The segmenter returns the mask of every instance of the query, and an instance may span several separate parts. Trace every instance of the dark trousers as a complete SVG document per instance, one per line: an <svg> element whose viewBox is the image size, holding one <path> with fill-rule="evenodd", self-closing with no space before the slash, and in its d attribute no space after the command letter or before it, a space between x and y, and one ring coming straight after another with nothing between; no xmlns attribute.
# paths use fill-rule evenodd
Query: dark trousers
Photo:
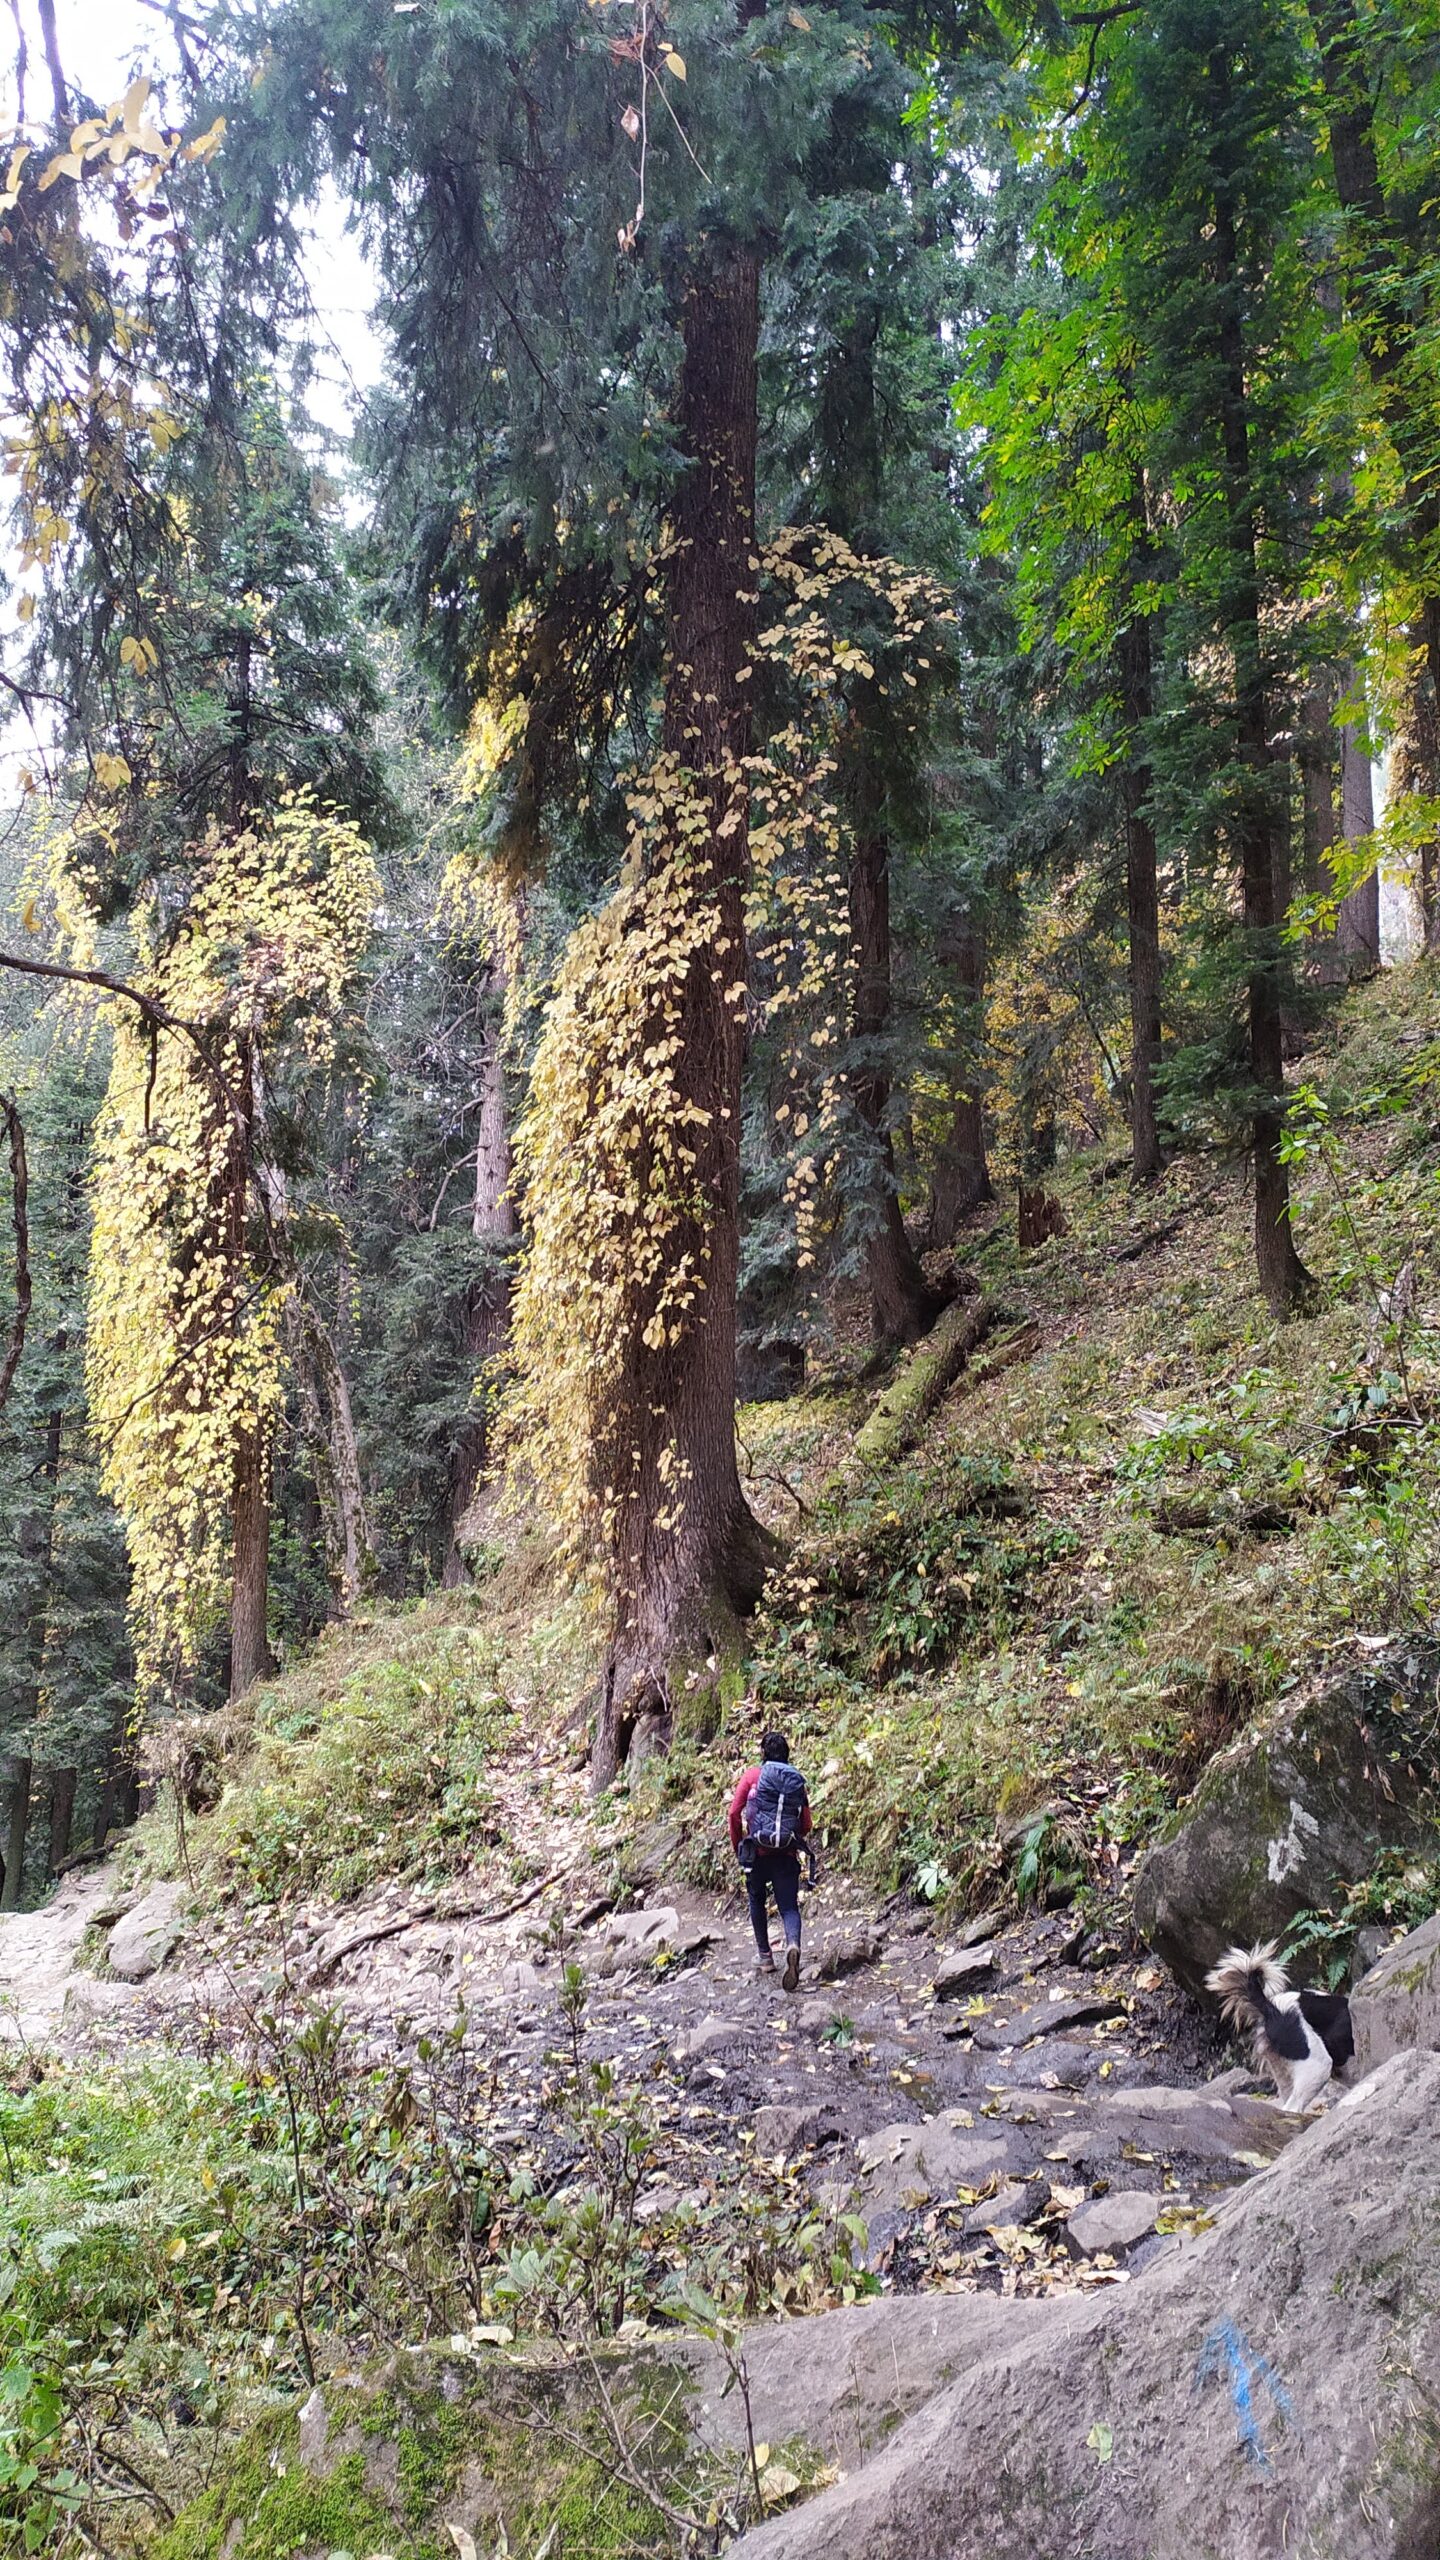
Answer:
<svg viewBox="0 0 1440 2560"><path fill-rule="evenodd" d="M758 1950L762 1956L769 1952L767 1891L772 1892L787 1944L800 1945L801 1925L799 1902L800 1858L793 1850L758 1855L746 1878L750 1917Z"/></svg>

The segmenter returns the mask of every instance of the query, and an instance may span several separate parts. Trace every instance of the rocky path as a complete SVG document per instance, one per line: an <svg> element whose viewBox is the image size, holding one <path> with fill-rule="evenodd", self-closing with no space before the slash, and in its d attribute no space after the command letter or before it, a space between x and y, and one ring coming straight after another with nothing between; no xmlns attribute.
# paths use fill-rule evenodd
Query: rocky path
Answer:
<svg viewBox="0 0 1440 2560"><path fill-rule="evenodd" d="M0 2038L32 2044L50 2037L58 2027L68 1987L74 1977L75 1958L89 1923L113 1890L112 1880L103 1869L79 1870L66 1880L51 1900L36 1912L0 1914Z"/></svg>
<svg viewBox="0 0 1440 2560"><path fill-rule="evenodd" d="M1242 2070L1233 2070L1191 2007L1131 1940L1060 1913L976 1923L938 1943L925 1911L876 1912L847 1882L826 1881L807 1905L806 1975L795 1998L756 1971L742 1899L653 1890L638 1908L586 1912L577 1869L499 1908L475 1909L462 1886L438 1893L395 1888L341 1915L319 1905L291 1914L282 1948L256 1944L253 1929L187 1939L139 1990L97 1984L77 1991L71 2031L113 2050L127 2041L209 2041L244 2004L246 1982L281 1965L293 1999L322 2001L341 2015L357 2064L401 2056L466 2013L465 2049L508 2136L543 2150L553 2113L563 1966L577 1960L586 1971L586 2048L640 2091L664 2135L641 2216L706 2206L747 2159L784 2166L828 2213L864 2215L867 2263L889 2288L974 2287L1020 2294L1080 2286L1143 2265L1165 2231L1199 2226L1213 2197L1274 2156L1295 2130ZM127 1955L148 1934L163 1964L179 1893L165 1886L120 1921Z"/></svg>

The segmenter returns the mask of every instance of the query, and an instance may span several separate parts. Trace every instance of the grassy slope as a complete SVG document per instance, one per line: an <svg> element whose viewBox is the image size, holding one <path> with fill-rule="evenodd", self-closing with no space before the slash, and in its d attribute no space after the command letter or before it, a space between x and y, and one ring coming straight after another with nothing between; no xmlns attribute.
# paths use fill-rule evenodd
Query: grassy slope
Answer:
<svg viewBox="0 0 1440 2560"><path fill-rule="evenodd" d="M1030 1256L1015 1250L1009 1205L971 1245L975 1274L1001 1298L1005 1322L909 1458L836 1496L825 1491L862 1410L854 1395L752 1409L741 1418L756 1500L797 1543L762 1627L754 1676L759 1705L785 1720L841 1854L887 1884L986 1899L1006 1864L998 1835L1030 1807L1064 1806L1038 1844L1041 1866L1083 1871L1117 1863L1168 1811L1215 1747L1329 1643L1431 1616L1440 1546L1440 1466L1434 1428L1338 1429L1369 1388L1393 1411L1401 1365L1420 1415L1429 1415L1440 1375L1440 1274L1432 1260L1440 1137L1440 982L1424 962L1349 997L1323 1051L1298 1069L1326 1098L1329 1135L1297 1167L1296 1234L1321 1287L1313 1315L1281 1327L1256 1294L1245 1171L1192 1157L1142 1200L1082 1159L1056 1179L1071 1231ZM755 1729L751 1709L700 1763L642 1781L659 1798L716 1793ZM1399 1348L1374 1299L1415 1258L1415 1305Z"/></svg>
<svg viewBox="0 0 1440 2560"><path fill-rule="evenodd" d="M837 1852L877 1882L980 1901L1006 1868L999 1833L1050 1802L1059 1808L1038 1849L1042 1868L1079 1872L1117 1863L1167 1812L1219 1741L1329 1643L1427 1615L1440 1547L1440 1467L1430 1425L1358 1445L1335 1421L1400 1364L1373 1295L1413 1256L1418 1286L1401 1350L1414 1405L1425 1415L1440 1371L1440 1276L1429 1261L1440 1156L1440 982L1425 962L1349 997L1324 1050L1298 1070L1327 1097L1330 1136L1297 1167L1297 1234L1322 1288L1315 1314L1277 1326L1255 1291L1245 1173L1192 1156L1139 1200L1096 1159L1072 1160L1056 1180L1070 1232L1033 1255L1016 1251L1008 1205L970 1240L974 1275L1002 1306L997 1329L908 1456L857 1480L853 1439L875 1390L836 1386L740 1416L751 1497L791 1547L757 1630L749 1694L713 1747L639 1776L624 1822L682 1809L693 1872L722 1857L722 1798L763 1714L784 1717ZM246 1750L186 1846L199 1876L268 1899L292 1889L347 1893L388 1873L440 1874L478 1861L523 1882L529 1854L497 1787L530 1733L556 1730L594 1676L594 1626L522 1543L477 1594L364 1617L260 1694ZM175 1865L174 1820L161 1814L148 1831L148 1861Z"/></svg>

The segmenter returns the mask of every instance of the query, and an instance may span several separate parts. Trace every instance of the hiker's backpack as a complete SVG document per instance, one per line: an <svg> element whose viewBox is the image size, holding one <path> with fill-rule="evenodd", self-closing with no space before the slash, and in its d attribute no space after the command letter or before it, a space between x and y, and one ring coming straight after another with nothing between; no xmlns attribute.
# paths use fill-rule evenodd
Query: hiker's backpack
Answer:
<svg viewBox="0 0 1440 2560"><path fill-rule="evenodd" d="M748 1802L746 1828L751 1839L765 1852L789 1849L797 1845L808 1800L805 1779L789 1762L765 1761Z"/></svg>

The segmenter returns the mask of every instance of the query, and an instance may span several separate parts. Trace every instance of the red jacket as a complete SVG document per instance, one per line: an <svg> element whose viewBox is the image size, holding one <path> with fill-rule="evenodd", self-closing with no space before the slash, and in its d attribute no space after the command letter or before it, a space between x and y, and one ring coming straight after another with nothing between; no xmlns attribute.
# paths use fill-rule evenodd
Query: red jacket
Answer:
<svg viewBox="0 0 1440 2560"><path fill-rule="evenodd" d="M737 1784L730 1803L728 1820L732 1850L738 1851L743 1834L746 1808L761 1773L759 1763L745 1770ZM811 1810L808 1801L801 1812L800 1837L807 1837L813 1827Z"/></svg>

